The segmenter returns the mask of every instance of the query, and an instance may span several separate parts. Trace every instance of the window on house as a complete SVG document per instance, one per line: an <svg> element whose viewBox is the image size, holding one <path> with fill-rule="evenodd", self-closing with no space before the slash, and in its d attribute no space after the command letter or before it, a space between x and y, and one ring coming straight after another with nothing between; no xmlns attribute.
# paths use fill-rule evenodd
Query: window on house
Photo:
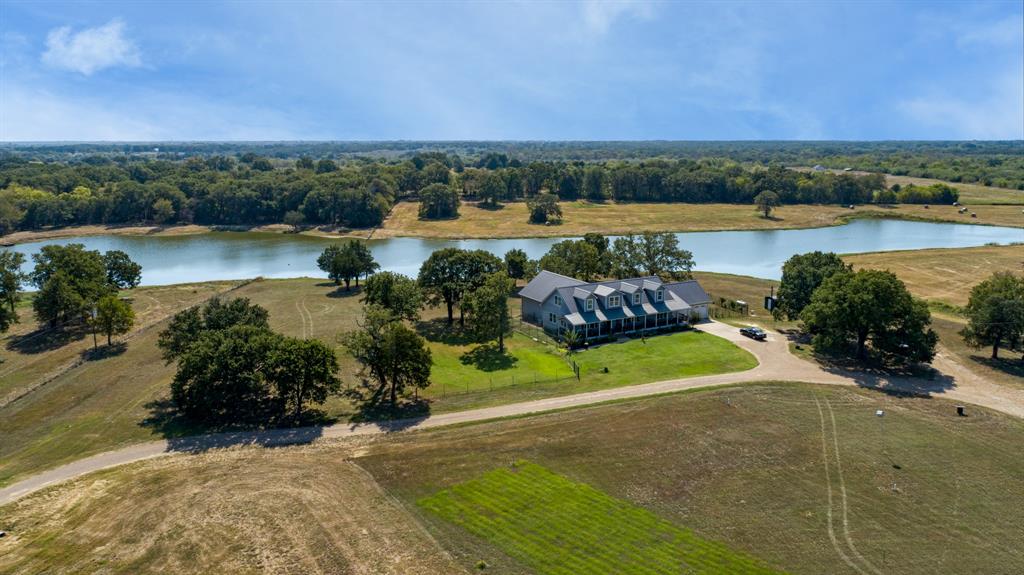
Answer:
<svg viewBox="0 0 1024 575"><path fill-rule="evenodd" d="M658 289L656 293L656 301L660 302L663 301L664 294L663 290Z"/></svg>
<svg viewBox="0 0 1024 575"><path fill-rule="evenodd" d="M609 297L608 302L609 307L618 307L621 305L620 300L620 296L616 295Z"/></svg>
<svg viewBox="0 0 1024 575"><path fill-rule="evenodd" d="M555 314L553 313L549 313L549 323L555 323L557 322L557 318Z"/></svg>
<svg viewBox="0 0 1024 575"><path fill-rule="evenodd" d="M563 302L560 296L556 294L554 297L554 301L555 305L561 306Z"/></svg>
<svg viewBox="0 0 1024 575"><path fill-rule="evenodd" d="M633 294L633 304L638 306L641 302L641 294L638 292Z"/></svg>
<svg viewBox="0 0 1024 575"><path fill-rule="evenodd" d="M586 301L586 310L589 311L593 311L594 309L594 302L593 298L588 298Z"/></svg>

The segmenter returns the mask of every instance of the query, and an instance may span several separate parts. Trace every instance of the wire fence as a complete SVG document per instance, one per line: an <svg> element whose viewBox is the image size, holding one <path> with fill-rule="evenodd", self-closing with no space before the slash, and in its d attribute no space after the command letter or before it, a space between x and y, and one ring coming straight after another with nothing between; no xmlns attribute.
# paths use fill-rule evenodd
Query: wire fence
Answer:
<svg viewBox="0 0 1024 575"><path fill-rule="evenodd" d="M559 370L552 372L522 372L512 376L482 377L474 381L455 384L448 382L433 382L430 389L442 399L452 397L485 394L498 391L510 391L520 389L531 389L540 391L570 384L580 383L580 379L568 365L564 370Z"/></svg>

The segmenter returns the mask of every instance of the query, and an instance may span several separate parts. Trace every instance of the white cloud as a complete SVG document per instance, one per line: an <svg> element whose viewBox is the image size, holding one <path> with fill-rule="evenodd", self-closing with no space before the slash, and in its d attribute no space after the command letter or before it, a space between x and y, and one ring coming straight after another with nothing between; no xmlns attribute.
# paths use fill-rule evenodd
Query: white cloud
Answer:
<svg viewBox="0 0 1024 575"><path fill-rule="evenodd" d="M653 14L652 4L638 0L588 0L583 3L583 21L587 30L592 33L599 35L605 34L616 21L624 17L628 17L643 20L649 19Z"/></svg>
<svg viewBox="0 0 1024 575"><path fill-rule="evenodd" d="M262 107L212 102L186 94L143 91L122 94L115 101L64 94L45 89L29 89L11 83L3 93L3 104L0 108L0 141L146 141L169 140L287 140L301 138L315 139L328 137L319 127L297 119L287 112Z"/></svg>
<svg viewBox="0 0 1024 575"><path fill-rule="evenodd" d="M105 25L74 32L67 26L51 30L46 39L47 50L42 54L42 61L49 66L78 72L87 76L103 69L119 66L138 67L142 64L138 46L124 34L125 25L120 19L114 19Z"/></svg>
<svg viewBox="0 0 1024 575"><path fill-rule="evenodd" d="M993 81L986 98L975 102L960 98L939 95L915 98L901 102L899 106L908 116L926 126L943 130L941 137L953 139L959 138L972 139L1024 139L1024 80L1019 71L1014 70Z"/></svg>

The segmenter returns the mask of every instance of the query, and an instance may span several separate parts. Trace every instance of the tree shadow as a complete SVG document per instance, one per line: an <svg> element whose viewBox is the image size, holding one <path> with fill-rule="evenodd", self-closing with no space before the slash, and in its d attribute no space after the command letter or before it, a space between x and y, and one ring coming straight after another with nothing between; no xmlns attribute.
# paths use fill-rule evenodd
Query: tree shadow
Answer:
<svg viewBox="0 0 1024 575"><path fill-rule="evenodd" d="M109 345L105 345L94 348L89 348L83 351L81 355L84 360L89 361L96 361L118 356L124 353L127 348L127 342L115 342Z"/></svg>
<svg viewBox="0 0 1024 575"><path fill-rule="evenodd" d="M876 355L871 355L864 361L849 356L816 350L811 354L826 372L850 379L858 386L883 392L889 395L901 397L907 396L929 398L936 394L946 393L956 387L955 379L926 364L908 363L894 363Z"/></svg>
<svg viewBox="0 0 1024 575"><path fill-rule="evenodd" d="M760 216L761 219L767 220L775 222L779 222L784 221L784 218L779 217L775 215L770 215L766 216L762 213Z"/></svg>
<svg viewBox="0 0 1024 575"><path fill-rule="evenodd" d="M989 356L975 355L969 355L971 360L1001 373L1020 378L1024 378L1024 358L1014 359L1005 358L993 359Z"/></svg>
<svg viewBox="0 0 1024 575"><path fill-rule="evenodd" d="M194 453L220 448L247 445L271 447L309 443L322 436L324 427L338 422L337 418L332 417L317 409L307 409L299 421L289 418L278 418L264 413L265 423L242 422L218 424L199 422L189 418L177 409L170 399L165 398L145 403L150 415L140 422L141 426L152 430L168 440L168 451Z"/></svg>
<svg viewBox="0 0 1024 575"><path fill-rule="evenodd" d="M330 298L343 299L361 295L363 291L363 285L358 286L352 285L350 289L346 291L344 284L342 284L332 291L326 294L326 297ZM320 285L334 285L332 284L317 284Z"/></svg>
<svg viewBox="0 0 1024 575"><path fill-rule="evenodd" d="M441 343L446 345L459 346L467 345L476 342L476 338L470 331L459 326L457 321L449 325L446 317L424 320L416 322L415 329L419 334L430 342Z"/></svg>
<svg viewBox="0 0 1024 575"><path fill-rule="evenodd" d="M528 225L543 226L560 226L564 222L560 219L557 220L547 220L543 222L536 222L528 220Z"/></svg>
<svg viewBox="0 0 1024 575"><path fill-rule="evenodd" d="M400 431L417 425L430 415L430 401L424 398L420 398L416 392L412 398L406 397L400 397L396 405L391 405L387 392L383 390L378 390L378 386L362 378L361 384L345 390L344 394L358 407L350 420L353 428L363 424L374 424L387 432Z"/></svg>
<svg viewBox="0 0 1024 575"><path fill-rule="evenodd" d="M67 325L56 328L41 328L23 335L16 335L9 338L6 348L10 351L26 354L33 354L44 353L64 346L70 343L82 340L90 333L87 326L80 324L75 325Z"/></svg>
<svg viewBox="0 0 1024 575"><path fill-rule="evenodd" d="M490 211L499 211L505 208L505 205L500 203L495 202L494 204L488 203L477 203L476 206L479 209Z"/></svg>
<svg viewBox="0 0 1024 575"><path fill-rule="evenodd" d="M508 353L499 351L497 344L493 342L474 347L460 356L460 362L464 365L471 365L484 372L490 372L504 370L512 368L518 362L518 358Z"/></svg>

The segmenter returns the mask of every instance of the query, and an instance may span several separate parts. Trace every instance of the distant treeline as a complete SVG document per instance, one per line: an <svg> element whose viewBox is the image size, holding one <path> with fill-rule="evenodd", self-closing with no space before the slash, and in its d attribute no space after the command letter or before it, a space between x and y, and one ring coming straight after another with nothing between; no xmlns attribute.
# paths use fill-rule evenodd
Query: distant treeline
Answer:
<svg viewBox="0 0 1024 575"><path fill-rule="evenodd" d="M882 175L862 176L824 172L803 173L779 167L747 167L725 160L653 160L638 162L522 162L497 153L482 156L470 165L462 157L429 151L401 161L351 161L340 163L327 159L278 160L247 153L238 158L227 156L191 157L180 161L93 156L72 162L44 162L13 156L0 159L0 233L51 226L141 223L193 223L213 225L259 225L277 223L370 227L380 223L396 200L417 197L419 191L432 184L447 186L463 198L496 202L528 199L548 190L564 200L640 202L707 202L750 203L761 191L774 191L783 204L803 203L854 204L871 202L885 188Z"/></svg>
<svg viewBox="0 0 1024 575"><path fill-rule="evenodd" d="M340 164L328 159L273 160L247 152L237 159L229 156L192 157L182 161L91 156L72 163L31 161L11 156L0 161L0 233L51 226L153 222L223 225L257 225L282 222L368 227L378 225L396 200L415 195L431 183L449 186L465 198L497 202L530 198L547 189L566 201L584 198L594 201L645 202L710 202L749 203L762 191L776 191L782 203L855 203L903 201L930 203L947 200L948 188L937 197L930 188L918 188L914 194L898 193L895 201L879 175L859 176L824 172L800 173L777 166L749 169L729 161L654 160L642 162L521 162L496 153L485 155L468 168L461 157L436 152L419 154L405 161L352 161Z"/></svg>
<svg viewBox="0 0 1024 575"><path fill-rule="evenodd" d="M737 142L661 141L587 142L501 142L458 141L436 142L412 141L371 142L184 142L43 144L0 143L0 154L13 153L25 158L49 161L81 161L91 155L151 157L155 159L179 160L193 156L239 156L251 154L275 160L294 160L302 156L338 160L404 160L423 153L438 152L461 157L471 166L488 155L504 155L524 163L535 161L594 162L621 160L722 158L745 164L807 166L819 164L831 168L851 168L857 170L1024 189L1024 141L909 141L871 142L825 141L803 142L741 141Z"/></svg>

